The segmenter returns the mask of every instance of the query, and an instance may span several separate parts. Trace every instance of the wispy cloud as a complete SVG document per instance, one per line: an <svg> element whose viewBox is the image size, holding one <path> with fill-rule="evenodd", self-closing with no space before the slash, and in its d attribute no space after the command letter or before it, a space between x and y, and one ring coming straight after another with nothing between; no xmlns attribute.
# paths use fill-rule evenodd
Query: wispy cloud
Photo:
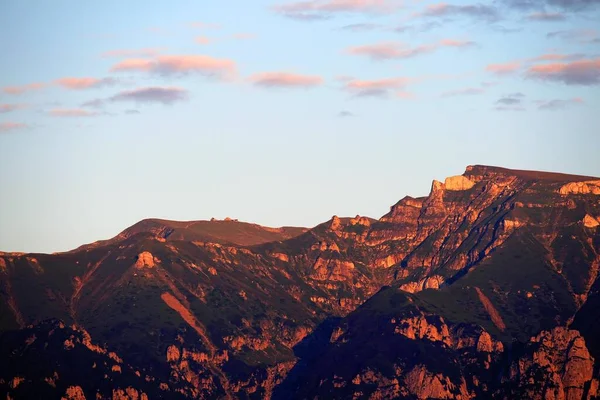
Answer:
<svg viewBox="0 0 600 400"><path fill-rule="evenodd" d="M245 40L256 39L257 37L257 35L253 33L237 33L230 36L234 39L239 40Z"/></svg>
<svg viewBox="0 0 600 400"><path fill-rule="evenodd" d="M199 44L205 45L210 44L212 40L208 37L206 36L198 36L195 38L195 42Z"/></svg>
<svg viewBox="0 0 600 400"><path fill-rule="evenodd" d="M122 49L110 50L105 52L101 54L102 57L109 58L117 58L140 57L154 57L158 55L166 49L162 48L143 48L141 49Z"/></svg>
<svg viewBox="0 0 600 400"><path fill-rule="evenodd" d="M206 30L214 30L222 28L219 24L202 22L203 21L196 21L188 23L190 24L187 25L192 28Z"/></svg>
<svg viewBox="0 0 600 400"><path fill-rule="evenodd" d="M398 97L407 98L413 96L405 90L406 86L415 79L399 77L401 78L390 78L374 80L364 80L354 79L346 80L344 87L345 90L351 93L356 97L375 97L386 98L393 94L394 94Z"/></svg>
<svg viewBox="0 0 600 400"><path fill-rule="evenodd" d="M9 86L5 87L2 89L5 93L14 95L18 95L22 94L26 92L39 90L47 86L46 85L45 83L37 82L38 83L33 83L17 86Z"/></svg>
<svg viewBox="0 0 600 400"><path fill-rule="evenodd" d="M498 20L500 16L498 10L492 6L481 4L476 4L456 5L444 3L438 3L426 7L425 10L415 15L416 16L440 18L459 17L465 17L492 22Z"/></svg>
<svg viewBox="0 0 600 400"><path fill-rule="evenodd" d="M12 112L21 109L25 108L28 106L25 104L0 104L0 114L2 114Z"/></svg>
<svg viewBox="0 0 600 400"><path fill-rule="evenodd" d="M57 108L49 110L48 113L50 116L59 117L89 117L98 115L98 113L89 111L84 109L76 108Z"/></svg>
<svg viewBox="0 0 600 400"><path fill-rule="evenodd" d="M555 12L535 12L528 15L527 18L528 20L535 21L550 22L563 21L567 19L565 15L561 13Z"/></svg>
<svg viewBox="0 0 600 400"><path fill-rule="evenodd" d="M485 67L486 71L499 75L508 75L517 72L522 66L521 62L517 61L513 61L511 62L490 64Z"/></svg>
<svg viewBox="0 0 600 400"><path fill-rule="evenodd" d="M561 100L563 99L543 100L538 101L534 102L538 105L538 110L547 110L552 111L559 110L571 107L576 105L580 105L584 104L583 99L579 98L571 98L573 99Z"/></svg>
<svg viewBox="0 0 600 400"><path fill-rule="evenodd" d="M534 10L538 9L543 10L547 8L555 8L570 12L578 12L596 8L600 6L600 0L503 0L502 3L508 7L517 10Z"/></svg>
<svg viewBox="0 0 600 400"><path fill-rule="evenodd" d="M344 51L349 54L356 55L366 56L374 60L402 59L409 58L432 52L443 47L467 47L472 46L476 43L469 41L448 39L444 39L436 43L426 44L414 47L410 47L402 43L390 42L385 42L376 44L351 47Z"/></svg>
<svg viewBox="0 0 600 400"><path fill-rule="evenodd" d="M276 88L280 87L285 88L309 88L318 86L323 83L323 77L312 75L304 75L287 72L264 72L253 75L249 78L255 85L270 88Z"/></svg>
<svg viewBox="0 0 600 400"><path fill-rule="evenodd" d="M307 1L301 1L273 6L273 10L279 14L289 18L301 20L308 20L329 19L333 14L340 13L350 13L381 14L390 13L402 7L401 1L391 0L309 0Z"/></svg>
<svg viewBox="0 0 600 400"><path fill-rule="evenodd" d="M119 81L114 78L104 78L100 79L88 77L76 78L78 77L65 77L65 78L56 79L55 83L61 87L74 90L78 90L94 88L98 88L115 85Z"/></svg>
<svg viewBox="0 0 600 400"><path fill-rule="evenodd" d="M23 129L28 128L28 125L23 123L16 122L12 122L8 121L9 122L1 122L0 125L0 133L2 133Z"/></svg>
<svg viewBox="0 0 600 400"><path fill-rule="evenodd" d="M161 75L173 75L193 73L198 73L207 76L221 78L229 78L236 74L236 64L233 60L216 58L204 55L165 55L150 59L139 59L135 58L123 60L112 67L111 71L115 72L124 71L138 71L151 73Z"/></svg>
<svg viewBox="0 0 600 400"><path fill-rule="evenodd" d="M344 118L348 117L352 117L356 115L355 114L349 111L340 111L338 114L338 116Z"/></svg>
<svg viewBox="0 0 600 400"><path fill-rule="evenodd" d="M499 111L523 111L526 109L522 105L522 99L526 96L522 93L519 92L515 93L508 94L496 101L495 105L495 109Z"/></svg>
<svg viewBox="0 0 600 400"><path fill-rule="evenodd" d="M90 108L102 108L104 105L104 100L100 99L94 99L89 101L88 101L81 104L81 107Z"/></svg>
<svg viewBox="0 0 600 400"><path fill-rule="evenodd" d="M579 85L588 86L600 84L600 58L580 60L570 62L534 65L528 68L525 75L529 78L552 82L560 82L569 85Z"/></svg>
<svg viewBox="0 0 600 400"><path fill-rule="evenodd" d="M108 99L110 102L129 101L133 101L139 103L159 103L169 105L187 100L189 97L188 91L181 88L173 87L145 87L132 90L124 91L118 93Z"/></svg>
<svg viewBox="0 0 600 400"><path fill-rule="evenodd" d="M546 34L546 38L559 38L565 40L573 41L581 43L600 43L600 35L598 31L594 29L573 29L571 30L566 30L550 32Z"/></svg>
<svg viewBox="0 0 600 400"><path fill-rule="evenodd" d="M140 111L135 109L127 109L129 110L125 110L124 113L130 115L140 114Z"/></svg>
<svg viewBox="0 0 600 400"><path fill-rule="evenodd" d="M381 27L381 25L372 23L355 23L357 24L352 24L343 26L339 28L340 30L356 32L360 32L369 31L377 29Z"/></svg>

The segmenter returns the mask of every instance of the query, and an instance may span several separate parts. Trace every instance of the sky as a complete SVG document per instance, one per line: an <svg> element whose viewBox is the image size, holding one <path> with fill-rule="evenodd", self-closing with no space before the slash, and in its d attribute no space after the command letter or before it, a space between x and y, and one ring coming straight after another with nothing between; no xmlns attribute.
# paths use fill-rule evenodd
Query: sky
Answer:
<svg viewBox="0 0 600 400"><path fill-rule="evenodd" d="M500 0L483 3L379 0L127 1L47 1L3 0L0 4L0 251L53 252L70 250L82 244L112 237L143 218L194 220L229 217L270 226L313 226L336 215L380 217L403 196L426 196L433 180L463 173L466 165L479 164L600 176L600 0Z"/></svg>

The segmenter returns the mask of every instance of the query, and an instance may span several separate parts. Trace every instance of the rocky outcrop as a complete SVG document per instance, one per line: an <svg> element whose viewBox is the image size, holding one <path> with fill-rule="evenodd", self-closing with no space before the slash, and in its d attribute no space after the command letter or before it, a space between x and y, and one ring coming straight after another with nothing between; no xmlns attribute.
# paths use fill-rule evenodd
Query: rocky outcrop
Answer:
<svg viewBox="0 0 600 400"><path fill-rule="evenodd" d="M572 182L566 184L560 187L559 192L561 195L584 194L589 194L600 195L600 180L593 180L595 181Z"/></svg>
<svg viewBox="0 0 600 400"><path fill-rule="evenodd" d="M153 255L149 252L145 251L145 252L140 253L137 258L135 265L136 268L151 268L155 267L155 261Z"/></svg>
<svg viewBox="0 0 600 400"><path fill-rule="evenodd" d="M462 175L457 175L459 176L454 176L446 178L444 182L444 187L446 190L457 191L461 191L470 189L476 184L470 180L466 177Z"/></svg>
<svg viewBox="0 0 600 400"><path fill-rule="evenodd" d="M586 398L593 398L599 395L598 388L598 380L594 378L594 360L588 351L584 338L576 331L561 327L557 327L550 331L544 331L531 339L525 350L525 354L511 365L509 376L504 379L505 383L514 386L510 393L515 398L527 398L535 400L553 399L558 400L580 400Z"/></svg>
<svg viewBox="0 0 600 400"><path fill-rule="evenodd" d="M420 280L416 282L409 282L401 285L400 289L410 293L416 293L426 289L438 289L444 282L444 278L439 275L435 275Z"/></svg>
<svg viewBox="0 0 600 400"><path fill-rule="evenodd" d="M600 225L599 219L595 218L588 214L586 214L583 220L583 222L584 226L590 228L594 228Z"/></svg>

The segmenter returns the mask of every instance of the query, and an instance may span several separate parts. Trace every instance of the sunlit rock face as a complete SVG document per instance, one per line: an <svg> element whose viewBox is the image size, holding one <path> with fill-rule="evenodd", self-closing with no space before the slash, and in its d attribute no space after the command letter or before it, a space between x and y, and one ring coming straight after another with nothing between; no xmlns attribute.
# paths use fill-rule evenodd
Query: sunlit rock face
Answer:
<svg viewBox="0 0 600 400"><path fill-rule="evenodd" d="M314 228L269 228L232 220L178 222L152 219L139 222L112 239L83 246L71 252L51 255L0 253L0 331L16 331L0 356L12 357L9 364L0 365L0 388L12 397L56 398L81 395L96 399L95 384L104 397L193 398L448 398L526 398L537 389L528 386L531 377L543 376L547 396L558 398L585 398L597 388L600 331L592 322L600 318L600 245L598 179L475 165L467 167L465 174L433 181L427 197L403 197L381 218L335 216ZM42 375L33 377L28 370L10 367L32 363L30 348L59 364L43 364ZM56 369L77 352L89 380ZM49 319L61 320L62 328L44 323ZM46 349L37 347L44 336L50 343Z"/></svg>

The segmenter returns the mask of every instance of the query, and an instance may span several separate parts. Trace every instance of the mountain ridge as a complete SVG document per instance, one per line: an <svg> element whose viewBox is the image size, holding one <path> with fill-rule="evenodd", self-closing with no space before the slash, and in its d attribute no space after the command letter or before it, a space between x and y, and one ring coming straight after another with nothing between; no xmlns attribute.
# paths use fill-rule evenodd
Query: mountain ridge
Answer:
<svg viewBox="0 0 600 400"><path fill-rule="evenodd" d="M517 356L527 360L537 351L553 351L553 363L568 363L563 346L537 348L530 340L552 337L585 348L595 369L600 347L593 338L598 328L588 322L600 317L594 306L599 301L600 231L589 219L600 220L597 178L469 165L464 174L433 182L429 196L401 198L382 218L334 217L312 228L271 229L235 221L188 221L142 220L106 242L55 255L0 253L0 332L41 329L38 338L53 330L40 322L55 318L78 329L166 388L163 393L185 397L294 398L333 398L364 397L448 398L499 397L529 392L514 374L505 373ZM10 388L15 376L0 370L0 387L14 394L44 384L39 377L18 376L19 386ZM6 348L28 353L19 335L5 336ZM586 378L576 386L597 384L597 370L587 373L588 364L577 364ZM109 396L93 390L93 382L77 385L87 395ZM59 397L80 378L70 377L55 392ZM566 394L565 377L546 376ZM339 361L329 364L310 351L313 346L328 359ZM555 329L568 329L573 320L580 329L576 334ZM157 390L132 381L134 390ZM320 382L299 391L300 382ZM371 343L368 338L382 336L388 341ZM425 356L437 353L440 363ZM354 361L351 354L365 355ZM61 361L61 352L52 355ZM374 350L378 357L366 356Z"/></svg>

